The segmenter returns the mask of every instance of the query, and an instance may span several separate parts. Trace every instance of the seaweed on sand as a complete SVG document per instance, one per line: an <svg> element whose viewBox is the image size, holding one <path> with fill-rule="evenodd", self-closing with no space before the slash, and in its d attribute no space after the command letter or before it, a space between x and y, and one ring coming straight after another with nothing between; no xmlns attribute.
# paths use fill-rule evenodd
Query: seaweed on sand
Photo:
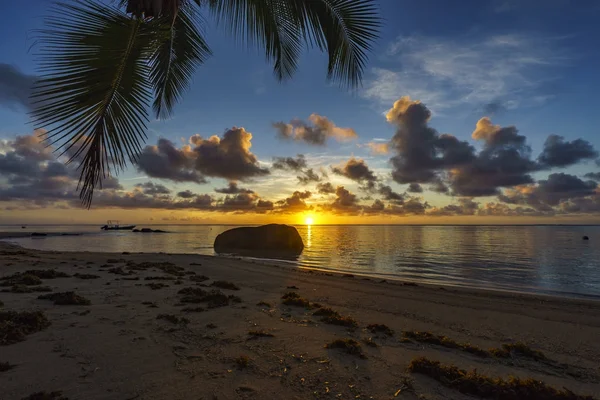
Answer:
<svg viewBox="0 0 600 400"><path fill-rule="evenodd" d="M337 339L324 346L328 349L341 349L345 350L345 352L349 354L358 356L362 358L366 358L362 351L360 343L353 339Z"/></svg>
<svg viewBox="0 0 600 400"><path fill-rule="evenodd" d="M51 293L46 295L42 295L38 296L38 299L47 300L53 301L55 305L89 305L91 304L90 300L83 297L79 295L72 291L67 292Z"/></svg>
<svg viewBox="0 0 600 400"><path fill-rule="evenodd" d="M8 345L23 341L27 335L40 331L50 326L50 323L43 312L37 311L32 312L26 311L22 312L8 311L0 312L0 345Z"/></svg>

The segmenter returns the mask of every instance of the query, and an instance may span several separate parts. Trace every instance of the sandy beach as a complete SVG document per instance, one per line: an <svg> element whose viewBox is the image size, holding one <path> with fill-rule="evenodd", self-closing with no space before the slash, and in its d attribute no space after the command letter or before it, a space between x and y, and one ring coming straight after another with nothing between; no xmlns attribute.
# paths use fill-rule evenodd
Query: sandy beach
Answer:
<svg viewBox="0 0 600 400"><path fill-rule="evenodd" d="M14 343L0 336L0 362L10 366L0 373L0 399L21 399L40 391L60 391L67 399L211 399L453 399L472 398L456 388L408 367L413 359L422 357L466 370L476 369L481 376L532 378L560 390L565 388L580 396L600 394L600 302L409 284L268 265L236 259L193 255L72 253L43 252L0 243L1 312L41 311L50 324ZM51 269L69 275L18 287L49 287L50 292L13 293L13 288L25 270L43 271ZM90 305L61 305L37 296L71 291L89 301ZM502 354L502 344L524 343L531 352L508 347ZM350 344L348 348L334 348L336 339L357 341L336 342Z"/></svg>

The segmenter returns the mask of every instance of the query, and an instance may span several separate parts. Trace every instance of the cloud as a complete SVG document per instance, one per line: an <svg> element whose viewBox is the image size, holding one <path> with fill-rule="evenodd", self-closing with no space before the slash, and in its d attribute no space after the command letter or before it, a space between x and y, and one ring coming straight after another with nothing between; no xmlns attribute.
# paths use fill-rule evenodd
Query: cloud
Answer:
<svg viewBox="0 0 600 400"><path fill-rule="evenodd" d="M181 149L177 149L173 143L166 139L162 138L158 140L157 145L146 146L141 153L137 161L136 168L141 172L151 177L169 180L176 182L193 182L201 184L207 182L205 178L200 172L195 169L195 163L197 155L189 145L184 145Z"/></svg>
<svg viewBox="0 0 600 400"><path fill-rule="evenodd" d="M556 135L550 135L545 141L543 150L538 158L538 162L543 166L548 168L559 167L565 167L573 165L583 161L597 158L599 154L589 142L582 139L578 139L571 141L565 141L564 137Z"/></svg>
<svg viewBox="0 0 600 400"><path fill-rule="evenodd" d="M590 172L592 173L587 173L583 176L591 180L598 182L600 182L600 172Z"/></svg>
<svg viewBox="0 0 600 400"><path fill-rule="evenodd" d="M205 211L215 210L213 203L214 199L209 195L195 195L185 200L177 201L169 195L147 194L140 190L128 191L100 191L95 197L92 206L94 208L149 209L189 210L207 210Z"/></svg>
<svg viewBox="0 0 600 400"><path fill-rule="evenodd" d="M272 167L274 169L294 171L299 171L304 170L307 166L307 162L305 156L302 154L298 154L296 158L290 157L274 157Z"/></svg>
<svg viewBox="0 0 600 400"><path fill-rule="evenodd" d="M170 194L171 190L164 186L160 184L156 184L152 182L146 182L144 183L140 183L135 185L135 187L139 188L143 193L149 195ZM119 187L112 187L113 189L117 189ZM107 186L102 186L105 188Z"/></svg>
<svg viewBox="0 0 600 400"><path fill-rule="evenodd" d="M332 168L333 173L340 175L364 185L366 189L373 190L378 179L363 159L357 159L352 157L344 164Z"/></svg>
<svg viewBox="0 0 600 400"><path fill-rule="evenodd" d="M408 188L407 191L411 193L421 193L423 192L423 188L417 183L411 183Z"/></svg>
<svg viewBox="0 0 600 400"><path fill-rule="evenodd" d="M476 202L469 198L458 198L458 204L451 204L441 207L435 207L427 212L428 215L437 216L444 216L467 215L474 215L478 212L479 208L479 203Z"/></svg>
<svg viewBox="0 0 600 400"><path fill-rule="evenodd" d="M593 181L584 181L575 176L563 173L555 173L549 175L546 180L540 180L537 184L520 186L507 190L498 197L501 202L512 204L527 205L539 211L552 212L556 206L574 199L578 199L596 195L597 189L597 183Z"/></svg>
<svg viewBox="0 0 600 400"><path fill-rule="evenodd" d="M2 106L13 109L17 107L29 108L31 104L29 97L30 96L32 87L37 79L35 76L28 75L23 73L13 66L8 64L0 63L0 106Z"/></svg>
<svg viewBox="0 0 600 400"><path fill-rule="evenodd" d="M382 185L379 188L379 194L382 195L383 199L390 201L395 204L400 205L404 203L406 196L403 194L398 193L394 191L393 190L390 186Z"/></svg>
<svg viewBox="0 0 600 400"><path fill-rule="evenodd" d="M358 213L361 209L358 197L342 186L337 186L335 193L336 197L333 202L324 206L325 209L335 213L348 214L353 214Z"/></svg>
<svg viewBox="0 0 600 400"><path fill-rule="evenodd" d="M170 140L160 138L156 146L146 146L143 150L137 163L137 169L151 177L181 182L207 183L206 177L218 177L233 180L244 180L269 174L268 169L260 167L259 163L255 155L250 152L252 135L243 128L233 128L225 132L222 139L215 135L207 139L195 134L190 139L190 145L184 145L178 150Z"/></svg>
<svg viewBox="0 0 600 400"><path fill-rule="evenodd" d="M335 189L331 183L330 182L327 182L323 183L318 183L316 186L317 192L321 194L331 194L335 193Z"/></svg>
<svg viewBox="0 0 600 400"><path fill-rule="evenodd" d="M300 184L305 185L306 185L313 182L320 182L322 178L316 173L315 174L314 170L311 168L302 172L302 175L298 175L297 178Z"/></svg>
<svg viewBox="0 0 600 400"><path fill-rule="evenodd" d="M195 167L198 171L206 176L215 177L219 177L232 180L244 180L269 174L269 170L265 168L260 167L258 160L254 154L250 152L252 135L243 128L234 128L226 131L221 139L217 136L213 136L205 140L197 135L192 137L191 140L196 146L193 150L197 155Z"/></svg>
<svg viewBox="0 0 600 400"><path fill-rule="evenodd" d="M311 145L324 146L328 139L332 138L339 142L349 141L357 138L358 136L354 129L337 127L334 123L327 118L316 114L312 114L308 117L312 125L301 120L295 119L289 123L279 122L272 124L281 139L300 141Z"/></svg>
<svg viewBox="0 0 600 400"><path fill-rule="evenodd" d="M296 191L289 197L284 199L277 202L277 210L281 212L291 213L296 212L300 212L312 209L312 207L306 204L305 200L311 197L312 193L309 191L299 192L301 191Z"/></svg>
<svg viewBox="0 0 600 400"><path fill-rule="evenodd" d="M391 146L397 154L390 160L393 166L392 177L395 181L402 184L411 183L429 183L439 180L437 172L444 169L453 168L471 162L475 157L473 147L464 141L459 141L456 137L446 134L441 135L427 124L432 114L425 105L418 101L413 101L408 97L403 97L394 103L393 107L388 112L386 116L387 120L398 128L391 142Z"/></svg>
<svg viewBox="0 0 600 400"><path fill-rule="evenodd" d="M229 182L228 187L224 188L215 188L215 192L225 194L249 194L254 193L254 191L249 189L241 188L239 188L236 182Z"/></svg>
<svg viewBox="0 0 600 400"><path fill-rule="evenodd" d="M389 143L385 142L380 142L373 141L366 143L365 147L369 148L371 154L374 155L384 155L389 153L390 151L390 147Z"/></svg>
<svg viewBox="0 0 600 400"><path fill-rule="evenodd" d="M460 39L447 37L401 36L391 43L387 52L389 64L396 62L396 67L374 68L365 81L363 96L376 101L380 104L388 104L394 101L400 93L422 100L437 112L463 105L478 109L493 104L504 109L539 105L553 97L557 91L554 82L557 69L566 64L564 39L518 34L490 35L467 36Z"/></svg>
<svg viewBox="0 0 600 400"><path fill-rule="evenodd" d="M181 191L177 193L177 197L180 197L185 199L189 199L195 197L195 194L190 190L184 190L186 191Z"/></svg>

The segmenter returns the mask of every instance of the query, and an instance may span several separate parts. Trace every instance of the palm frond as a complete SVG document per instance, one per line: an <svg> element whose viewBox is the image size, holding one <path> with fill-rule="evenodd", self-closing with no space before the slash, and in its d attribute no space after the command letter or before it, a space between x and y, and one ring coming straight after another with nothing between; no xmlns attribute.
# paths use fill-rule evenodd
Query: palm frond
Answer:
<svg viewBox="0 0 600 400"><path fill-rule="evenodd" d="M39 31L38 43L39 51L40 80L35 84L32 97L34 102L33 119L36 126L49 128L46 138L49 144L56 144L63 153L73 149L68 162L79 161L80 175L79 185L81 201L89 207L91 203L93 192L112 171L118 172L126 166L127 160L135 160L146 137L145 133L151 88L148 82L149 71L145 51L149 43L150 33L142 20L130 17L118 9L91 1L76 0L69 3L58 2L53 8L51 15L46 21L46 28Z"/></svg>
<svg viewBox="0 0 600 400"><path fill-rule="evenodd" d="M294 9L288 1L278 0L209 0L208 5L219 21L223 25L238 39L263 47L268 60L274 62L274 73L279 80L284 80L290 78L296 70L298 62L303 46L303 39L302 32L298 23L298 16L294 14Z"/></svg>
<svg viewBox="0 0 600 400"><path fill-rule="evenodd" d="M352 88L357 87L361 82L368 57L368 53L372 48L372 43L378 38L381 21L377 6L373 0L289 0L295 8L294 13L301 16L299 20L306 39L322 50L327 51L329 56L328 69L328 78L339 82Z"/></svg>
<svg viewBox="0 0 600 400"><path fill-rule="evenodd" d="M208 5L222 23L237 37L265 48L268 59L275 61L275 73L280 80L288 78L295 72L303 43L314 45L323 51L327 51L329 57L327 78L352 88L360 84L373 41L377 38L381 22L375 0L208 0Z"/></svg>
<svg viewBox="0 0 600 400"><path fill-rule="evenodd" d="M183 91L187 88L196 68L205 62L213 54L196 26L200 25L199 15L190 5L182 7L173 17L164 17L156 19L150 24L153 31L153 50L150 60L151 71L150 75L155 95L153 108L157 118L164 118L171 115L174 105L180 98Z"/></svg>

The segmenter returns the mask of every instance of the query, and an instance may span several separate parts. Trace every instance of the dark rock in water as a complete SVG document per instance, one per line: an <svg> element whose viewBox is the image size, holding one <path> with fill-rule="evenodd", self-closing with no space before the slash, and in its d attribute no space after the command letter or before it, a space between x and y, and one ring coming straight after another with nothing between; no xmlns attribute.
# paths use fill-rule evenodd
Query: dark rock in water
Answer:
<svg viewBox="0 0 600 400"><path fill-rule="evenodd" d="M133 229L132 233L133 232L136 233L141 231L138 229Z"/></svg>
<svg viewBox="0 0 600 400"><path fill-rule="evenodd" d="M168 232L159 229L155 230L148 228L142 228L141 230L137 229L134 229L133 232L150 233L166 233Z"/></svg>
<svg viewBox="0 0 600 400"><path fill-rule="evenodd" d="M42 233L34 232L30 234L32 235L30 236L35 237L44 237L48 235L46 233Z"/></svg>
<svg viewBox="0 0 600 400"><path fill-rule="evenodd" d="M162 230L156 229L158 230L153 230L154 233L165 233L167 232Z"/></svg>
<svg viewBox="0 0 600 400"><path fill-rule="evenodd" d="M583 236L582 239L585 240L589 240L589 237L587 236Z"/></svg>
<svg viewBox="0 0 600 400"><path fill-rule="evenodd" d="M302 240L296 228L287 225L273 224L256 227L244 227L231 229L220 234L216 237L214 244L214 248L217 253L246 253L251 252L255 253L266 252L273 252L291 254L299 254L303 251L304 245Z"/></svg>
<svg viewBox="0 0 600 400"><path fill-rule="evenodd" d="M139 231L142 233L152 233L153 231L152 229L148 228L143 228Z"/></svg>

